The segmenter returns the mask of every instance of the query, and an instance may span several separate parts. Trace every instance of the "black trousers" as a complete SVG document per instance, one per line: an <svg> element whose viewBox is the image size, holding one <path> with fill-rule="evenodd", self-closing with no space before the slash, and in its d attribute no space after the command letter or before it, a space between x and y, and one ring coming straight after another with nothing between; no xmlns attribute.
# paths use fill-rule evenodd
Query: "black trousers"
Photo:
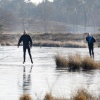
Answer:
<svg viewBox="0 0 100 100"><path fill-rule="evenodd" d="M90 56L93 56L94 59L94 49L93 45L88 45L89 51Z"/></svg>
<svg viewBox="0 0 100 100"><path fill-rule="evenodd" d="M25 62L26 58L26 48L28 51L28 53L30 57L32 64L33 62L32 58L31 53L29 45L28 47L23 47L23 55L24 61L22 62Z"/></svg>

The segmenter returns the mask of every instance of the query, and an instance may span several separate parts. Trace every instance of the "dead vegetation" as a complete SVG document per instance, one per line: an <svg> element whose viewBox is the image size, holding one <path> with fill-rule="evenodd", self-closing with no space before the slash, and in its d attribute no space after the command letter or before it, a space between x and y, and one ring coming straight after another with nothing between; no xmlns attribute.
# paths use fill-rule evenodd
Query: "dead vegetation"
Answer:
<svg viewBox="0 0 100 100"><path fill-rule="evenodd" d="M21 100L33 100L29 94L25 94L21 96L20 99Z"/></svg>
<svg viewBox="0 0 100 100"><path fill-rule="evenodd" d="M100 63L87 56L85 57L81 57L79 54L69 55L67 58L58 54L58 55L55 56L56 67L59 68L66 68L70 71L83 70L89 70L96 69L100 69Z"/></svg>
<svg viewBox="0 0 100 100"><path fill-rule="evenodd" d="M98 97L95 97L91 94L85 89L79 89L76 91L77 92L73 94L70 98L71 99L68 99L64 97L55 97L50 93L46 93L46 95L45 95L43 100L100 100ZM33 99L32 99L30 95L25 95L25 94L21 96L20 99L21 100L35 100ZM67 94L66 93L66 95L67 95Z"/></svg>

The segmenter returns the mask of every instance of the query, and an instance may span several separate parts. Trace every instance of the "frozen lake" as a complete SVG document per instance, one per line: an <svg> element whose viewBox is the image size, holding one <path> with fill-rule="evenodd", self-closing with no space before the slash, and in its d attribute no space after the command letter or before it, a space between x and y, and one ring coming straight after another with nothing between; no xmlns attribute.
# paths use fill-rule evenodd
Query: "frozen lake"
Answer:
<svg viewBox="0 0 100 100"><path fill-rule="evenodd" d="M44 95L48 92L52 92L54 96L66 97L68 98L79 89L82 87L88 89L88 91L95 95L96 95L100 94L100 71L98 70L87 72L69 72L66 70L56 70L56 64L55 66L54 56L58 53L67 57L69 53L78 53L83 56L88 55L88 49L86 48L65 48L41 47L43 48L37 47L33 47L31 51L32 52L33 60L34 63L33 66L31 64L28 53L26 53L26 64L24 67L22 63L23 61L23 52L22 47L16 48L18 47L13 46L9 46L9 47L6 46L2 47L1 45L0 50L0 94L0 100L19 100L19 98L23 93L27 93L31 95L34 100L37 100L38 97L39 99L38 100L43 100ZM100 60L100 50L99 48L95 48L94 50L95 54L95 60Z"/></svg>

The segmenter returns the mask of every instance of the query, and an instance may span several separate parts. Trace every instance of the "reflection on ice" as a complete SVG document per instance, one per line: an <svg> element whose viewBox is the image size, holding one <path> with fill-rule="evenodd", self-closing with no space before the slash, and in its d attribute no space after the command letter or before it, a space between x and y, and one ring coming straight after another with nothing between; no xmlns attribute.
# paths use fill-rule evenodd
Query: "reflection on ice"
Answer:
<svg viewBox="0 0 100 100"><path fill-rule="evenodd" d="M26 71L25 66L23 66L23 94L29 94L32 87L31 86L31 77L32 67L33 67L32 65L28 74L26 74L26 73L25 69Z"/></svg>

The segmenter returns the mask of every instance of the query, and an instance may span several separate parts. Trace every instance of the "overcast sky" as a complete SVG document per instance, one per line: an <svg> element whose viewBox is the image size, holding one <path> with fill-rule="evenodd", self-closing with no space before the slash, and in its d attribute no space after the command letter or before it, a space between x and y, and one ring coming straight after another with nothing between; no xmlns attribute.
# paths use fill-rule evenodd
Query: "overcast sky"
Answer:
<svg viewBox="0 0 100 100"><path fill-rule="evenodd" d="M38 3L44 1L42 0L31 0L32 2L38 4ZM50 0L48 1L52 1L54 0Z"/></svg>

